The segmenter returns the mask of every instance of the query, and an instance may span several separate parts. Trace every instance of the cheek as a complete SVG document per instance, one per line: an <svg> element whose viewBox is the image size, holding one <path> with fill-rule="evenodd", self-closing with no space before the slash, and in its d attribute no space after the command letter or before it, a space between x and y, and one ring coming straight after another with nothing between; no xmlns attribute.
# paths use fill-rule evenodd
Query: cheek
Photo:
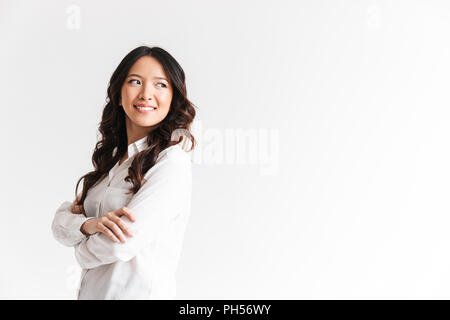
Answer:
<svg viewBox="0 0 450 320"><path fill-rule="evenodd" d="M160 101L165 104L163 105L170 106L172 98L172 94L170 93L165 93L160 96Z"/></svg>
<svg viewBox="0 0 450 320"><path fill-rule="evenodd" d="M137 90L134 88L123 88L121 91L122 102L124 103L128 103L132 101L137 93L135 91Z"/></svg>
<svg viewBox="0 0 450 320"><path fill-rule="evenodd" d="M121 90L121 96L120 94L121 99L120 100L122 104L123 105L125 106L128 100L128 95L126 90L124 89Z"/></svg>

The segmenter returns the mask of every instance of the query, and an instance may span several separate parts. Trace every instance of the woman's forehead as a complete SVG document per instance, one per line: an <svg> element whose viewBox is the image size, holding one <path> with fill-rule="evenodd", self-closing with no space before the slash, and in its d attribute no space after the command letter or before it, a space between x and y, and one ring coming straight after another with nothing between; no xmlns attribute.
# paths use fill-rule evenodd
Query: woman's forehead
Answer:
<svg viewBox="0 0 450 320"><path fill-rule="evenodd" d="M152 79L163 79L168 80L167 76L161 64L158 60L153 57L145 56L138 59L133 65L130 69L127 76L133 75L141 78Z"/></svg>

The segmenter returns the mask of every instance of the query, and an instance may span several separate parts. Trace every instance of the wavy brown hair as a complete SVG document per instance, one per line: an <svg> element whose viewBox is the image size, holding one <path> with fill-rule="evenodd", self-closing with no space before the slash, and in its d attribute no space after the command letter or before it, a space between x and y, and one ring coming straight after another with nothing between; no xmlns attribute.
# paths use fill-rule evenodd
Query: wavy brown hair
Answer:
<svg viewBox="0 0 450 320"><path fill-rule="evenodd" d="M136 154L128 170L128 175L124 180L133 184L128 193L135 194L146 181L143 177L150 168L154 166L160 152L170 146L179 143L183 137L177 141L173 141L173 133L181 131L188 134L184 134L191 142L190 152L194 147L196 142L190 131L191 124L196 114L195 107L187 98L187 93L185 81L185 73L177 61L166 51L159 47L139 46L125 56L111 76L107 91L106 105L103 110L102 119L99 125L99 131L101 135L101 140L97 142L92 157L94 170L81 177L76 184L75 198L78 194L78 186L83 179L83 191L77 204L82 206L90 188L94 186L105 178L110 170L127 152L128 144L125 120L126 116L123 108L119 106L121 89L130 69L137 60L144 56L151 56L158 60L168 77L173 89L173 95L168 114L147 136L148 148ZM113 152L117 146L117 152Z"/></svg>

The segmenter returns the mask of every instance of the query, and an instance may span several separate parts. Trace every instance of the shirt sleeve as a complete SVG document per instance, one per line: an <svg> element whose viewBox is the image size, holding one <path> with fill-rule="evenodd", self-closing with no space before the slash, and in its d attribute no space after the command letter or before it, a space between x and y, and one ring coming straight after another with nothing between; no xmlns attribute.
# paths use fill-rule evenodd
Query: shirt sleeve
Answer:
<svg viewBox="0 0 450 320"><path fill-rule="evenodd" d="M191 162L187 154L179 157L167 158L157 163L145 174L146 181L132 198L126 207L130 209L135 216L135 222L131 222L125 215L120 217L124 223L131 231L133 237L126 237L126 243L112 241L109 237L102 233L96 233L81 241L75 248L75 258L82 268L89 269L120 260L128 261L138 254L143 247L157 240L159 235L183 210L187 202L187 197L190 197L191 183Z"/></svg>
<svg viewBox="0 0 450 320"><path fill-rule="evenodd" d="M87 217L83 214L75 214L71 212L72 203L68 201L64 201L57 210L54 217L51 228L54 238L63 245L71 247L76 245L88 236L82 233L80 229L82 224L93 217Z"/></svg>

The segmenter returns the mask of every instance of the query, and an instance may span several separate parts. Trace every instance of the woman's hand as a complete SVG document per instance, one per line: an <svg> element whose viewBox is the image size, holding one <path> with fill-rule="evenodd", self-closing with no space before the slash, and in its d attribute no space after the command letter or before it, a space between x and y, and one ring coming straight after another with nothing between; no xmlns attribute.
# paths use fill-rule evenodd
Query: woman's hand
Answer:
<svg viewBox="0 0 450 320"><path fill-rule="evenodd" d="M99 232L103 233L115 242L120 242L118 241L126 242L125 234L126 236L133 237L131 232L121 219L120 216L125 215L133 222L135 221L135 217L133 213L126 207L119 208L120 209L106 213L105 215L99 218L94 218L90 219L83 223L80 229L84 234L89 235Z"/></svg>
<svg viewBox="0 0 450 320"><path fill-rule="evenodd" d="M84 210L83 205L75 205L76 202L77 204L80 198L79 195L74 201L71 208L71 212L74 214L84 214Z"/></svg>

